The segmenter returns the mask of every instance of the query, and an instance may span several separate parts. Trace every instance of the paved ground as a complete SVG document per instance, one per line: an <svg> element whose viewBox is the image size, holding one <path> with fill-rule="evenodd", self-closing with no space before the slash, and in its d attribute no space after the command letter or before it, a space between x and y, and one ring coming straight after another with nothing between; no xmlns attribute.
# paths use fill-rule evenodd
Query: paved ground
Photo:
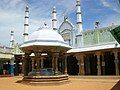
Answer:
<svg viewBox="0 0 120 90"><path fill-rule="evenodd" d="M91 79L93 78L87 78L89 79L85 78L86 79L78 78L70 77L70 83L59 85L36 85L38 86L31 85L27 85L19 83L16 83L17 81L22 80L22 77L18 76L20 77L16 76L18 77L3 77L5 78L1 77L0 80L0 90L111 90L111 89L119 80L120 79L110 78L106 79L102 78L102 79L100 78L96 79L98 78ZM118 90L120 90L119 88Z"/></svg>

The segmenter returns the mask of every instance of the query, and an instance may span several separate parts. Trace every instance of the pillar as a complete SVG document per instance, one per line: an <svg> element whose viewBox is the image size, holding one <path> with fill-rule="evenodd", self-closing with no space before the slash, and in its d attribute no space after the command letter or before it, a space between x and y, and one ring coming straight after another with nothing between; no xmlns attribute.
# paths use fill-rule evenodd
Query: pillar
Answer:
<svg viewBox="0 0 120 90"><path fill-rule="evenodd" d="M44 61L44 57L41 57L41 69L45 67L42 66L44 66L43 59Z"/></svg>
<svg viewBox="0 0 120 90"><path fill-rule="evenodd" d="M37 63L37 71L41 70L40 69L40 61L38 57L36 61Z"/></svg>
<svg viewBox="0 0 120 90"><path fill-rule="evenodd" d="M30 58L32 59L32 70L33 72L35 67L34 64L34 58Z"/></svg>
<svg viewBox="0 0 120 90"><path fill-rule="evenodd" d="M54 56L52 56L52 67L54 71L55 69L55 63Z"/></svg>
<svg viewBox="0 0 120 90"><path fill-rule="evenodd" d="M118 57L118 52L119 51L115 50L112 52L114 53L115 61L114 60L115 64L115 71L116 75L119 75L119 64L118 66L119 62Z"/></svg>
<svg viewBox="0 0 120 90"><path fill-rule="evenodd" d="M86 55L85 59L86 71L86 75L90 75L91 73L90 68L90 64L91 54L89 55L90 54Z"/></svg>
<svg viewBox="0 0 120 90"><path fill-rule="evenodd" d="M102 70L104 76L105 74L105 65L104 54L102 52L102 68L103 72Z"/></svg>
<svg viewBox="0 0 120 90"><path fill-rule="evenodd" d="M58 61L59 53L55 53L54 55L55 65L55 75L58 75Z"/></svg>
<svg viewBox="0 0 120 90"><path fill-rule="evenodd" d="M10 72L11 76L14 76L14 59L10 60Z"/></svg>
<svg viewBox="0 0 120 90"><path fill-rule="evenodd" d="M96 52L97 58L97 75L101 75L101 68L100 59L100 55L101 53L100 52Z"/></svg>
<svg viewBox="0 0 120 90"><path fill-rule="evenodd" d="M67 55L65 55L65 69L64 73L67 74Z"/></svg>
<svg viewBox="0 0 120 90"><path fill-rule="evenodd" d="M23 58L23 72L24 76L27 76L29 72L29 58L30 60L29 55L30 54L26 53L25 54Z"/></svg>
<svg viewBox="0 0 120 90"><path fill-rule="evenodd" d="M84 60L84 54L78 54L76 57L76 58L78 61L79 69L79 73L77 74L81 75L85 75Z"/></svg>
<svg viewBox="0 0 120 90"><path fill-rule="evenodd" d="M41 64L40 63L41 56L41 53L37 52L35 52L35 58L37 65L36 69L39 73L40 67Z"/></svg>

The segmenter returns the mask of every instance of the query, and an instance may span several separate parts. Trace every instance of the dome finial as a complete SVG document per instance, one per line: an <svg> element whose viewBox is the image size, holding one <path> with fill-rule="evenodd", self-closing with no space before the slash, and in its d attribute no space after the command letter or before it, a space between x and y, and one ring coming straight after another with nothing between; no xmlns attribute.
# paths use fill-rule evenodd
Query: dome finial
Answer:
<svg viewBox="0 0 120 90"><path fill-rule="evenodd" d="M64 16L64 22L68 21L68 17L66 16Z"/></svg>
<svg viewBox="0 0 120 90"><path fill-rule="evenodd" d="M44 24L43 28L48 28L48 26L46 22L44 22Z"/></svg>
<svg viewBox="0 0 120 90"><path fill-rule="evenodd" d="M45 28L47 25L45 21L44 24Z"/></svg>

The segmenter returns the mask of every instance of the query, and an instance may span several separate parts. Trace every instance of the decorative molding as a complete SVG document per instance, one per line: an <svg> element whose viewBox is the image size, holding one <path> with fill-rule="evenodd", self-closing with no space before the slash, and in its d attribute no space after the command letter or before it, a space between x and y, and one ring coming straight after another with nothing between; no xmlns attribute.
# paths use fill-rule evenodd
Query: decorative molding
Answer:
<svg viewBox="0 0 120 90"><path fill-rule="evenodd" d="M29 26L29 24L24 24L24 26Z"/></svg>

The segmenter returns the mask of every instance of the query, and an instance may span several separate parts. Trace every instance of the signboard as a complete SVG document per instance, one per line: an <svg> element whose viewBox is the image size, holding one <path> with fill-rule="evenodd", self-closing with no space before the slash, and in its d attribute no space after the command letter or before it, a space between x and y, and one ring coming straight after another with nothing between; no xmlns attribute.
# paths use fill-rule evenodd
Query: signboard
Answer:
<svg viewBox="0 0 120 90"><path fill-rule="evenodd" d="M111 33L120 45L120 26L119 26L115 28L110 31Z"/></svg>

